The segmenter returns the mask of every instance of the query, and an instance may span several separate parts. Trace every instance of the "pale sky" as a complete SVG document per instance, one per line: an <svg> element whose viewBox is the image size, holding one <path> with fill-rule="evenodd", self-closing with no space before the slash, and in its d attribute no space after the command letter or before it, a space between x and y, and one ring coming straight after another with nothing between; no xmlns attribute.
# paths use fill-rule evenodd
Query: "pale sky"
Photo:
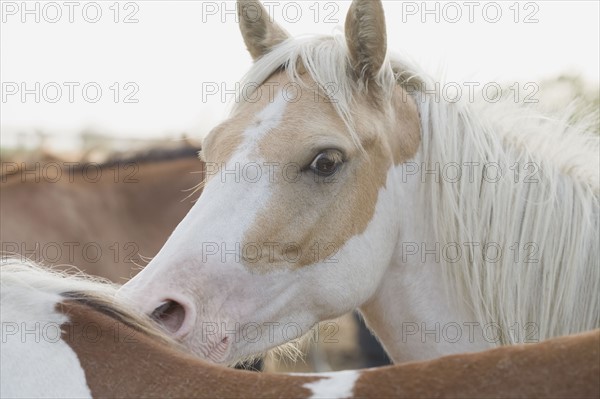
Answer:
<svg viewBox="0 0 600 399"><path fill-rule="evenodd" d="M20 1L2 1L0 76L2 83L1 121L3 143L7 144L16 131L39 129L70 139L82 129L91 127L100 132L119 137L160 137L187 132L198 138L225 117L226 106L218 95L203 98L203 86L211 82L230 90L251 65L236 23L233 2L215 1L152 1L131 2L97 1L75 1L72 7L60 0L54 3L27 1L31 14L24 13ZM427 2L425 12L422 1L384 1L388 33L388 47L391 51L407 55L420 63L425 71L436 76L443 70L446 81L511 82L534 82L566 72L580 73L593 84L599 83L599 1L473 2ZM330 33L344 22L349 1L267 1L274 19L292 34ZM22 87L35 91L37 81L39 85L40 102L36 103L34 93L21 98ZM92 103L98 87L103 91L97 102ZM137 103L125 103L127 94ZM125 23L125 19L138 22Z"/></svg>

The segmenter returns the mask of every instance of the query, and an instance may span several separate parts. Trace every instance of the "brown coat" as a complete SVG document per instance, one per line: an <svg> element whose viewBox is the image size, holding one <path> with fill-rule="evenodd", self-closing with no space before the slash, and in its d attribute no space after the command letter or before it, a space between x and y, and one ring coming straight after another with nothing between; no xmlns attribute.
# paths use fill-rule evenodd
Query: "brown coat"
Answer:
<svg viewBox="0 0 600 399"><path fill-rule="evenodd" d="M216 398L252 397L269 398L307 398L316 393L307 385L321 380L324 385L337 373L306 375L296 375L257 373L230 369L210 364L192 357L96 309L78 301L68 300L59 305L60 310L69 315L70 321L63 329L63 338L75 351L85 372L88 385L94 397L149 397L172 398L177 397ZM550 340L540 343L503 347L483 352L449 356L425 362L415 362L379 368L356 371L357 378L351 389L353 397L384 398L518 398L539 398L544 397L567 398L598 398L600 394L600 329L590 332ZM83 328L93 322L102 329L101 338L93 343L86 337Z"/></svg>

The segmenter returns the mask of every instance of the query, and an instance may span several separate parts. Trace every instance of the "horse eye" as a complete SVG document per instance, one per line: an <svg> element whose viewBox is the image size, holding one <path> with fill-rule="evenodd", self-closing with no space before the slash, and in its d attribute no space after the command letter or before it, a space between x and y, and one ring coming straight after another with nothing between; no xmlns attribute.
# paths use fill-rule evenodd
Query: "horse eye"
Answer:
<svg viewBox="0 0 600 399"><path fill-rule="evenodd" d="M334 174L339 168L343 162L343 156L341 152L337 150L325 150L317 155L311 163L310 168L313 172L320 176L328 177Z"/></svg>

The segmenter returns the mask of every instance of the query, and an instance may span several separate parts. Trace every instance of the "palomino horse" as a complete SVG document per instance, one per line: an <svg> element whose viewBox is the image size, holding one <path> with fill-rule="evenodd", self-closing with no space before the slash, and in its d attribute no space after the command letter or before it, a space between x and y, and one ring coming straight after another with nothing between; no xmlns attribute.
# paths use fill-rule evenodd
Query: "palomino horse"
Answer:
<svg viewBox="0 0 600 399"><path fill-rule="evenodd" d="M589 133L589 126L566 124L569 114L552 119L502 99L495 103L465 97L455 102L441 101L438 84L404 59L387 56L384 10L379 0L353 0L345 24L345 35L292 38L269 18L265 9L256 1L238 0L241 32L255 63L240 86L244 92L229 118L204 138L202 155L207 164L207 179L202 196L147 267L121 289L120 295L128 298L139 310L162 318L174 337L200 356L222 364L275 347L309 330L314 324L358 308L395 362L480 350L499 345L535 341L597 328L600 323L599 153L597 136Z"/></svg>
<svg viewBox="0 0 600 399"><path fill-rule="evenodd" d="M150 257L156 254L171 232L192 206L192 200L181 201L190 193L189 189L199 184L203 180L204 163L198 159L198 146L185 145L170 149L155 148L127 156L111 156L109 160L100 164L83 162L69 170L69 165L60 159L39 157L22 162L3 162L2 171L8 173L0 177L0 217L2 221L0 231L2 256L17 256L26 257L50 266L73 265L89 274L105 278L117 283L124 283L140 269L133 264L145 264L144 259L138 259L138 253ZM371 339L358 349L367 346L381 348ZM361 337L370 333L360 326ZM62 167L57 179L57 167Z"/></svg>
<svg viewBox="0 0 600 399"><path fill-rule="evenodd" d="M1 352L0 397L27 397L148 397L223 398L246 397L274 398L425 397L596 397L600 394L599 371L600 330L571 337L560 338L537 344L501 348L476 354L456 355L431 361L356 371L296 375L257 373L228 369L199 360L184 353L179 345L162 334L148 319L138 316L114 300L114 286L65 275L22 263L8 261L0 266L2 340L0 344Z"/></svg>
<svg viewBox="0 0 600 399"><path fill-rule="evenodd" d="M188 195L181 190L188 190L203 180L203 163L199 161L197 155L199 148L188 145L178 148L150 151L125 158L114 159L100 164L90 163L70 164L56 160L49 162L3 163L0 187L1 249L3 256L21 256L49 265L75 265L87 273L123 283L138 271L137 263L145 264L139 255L150 257L156 254L177 224L191 208L192 201L181 201Z"/></svg>

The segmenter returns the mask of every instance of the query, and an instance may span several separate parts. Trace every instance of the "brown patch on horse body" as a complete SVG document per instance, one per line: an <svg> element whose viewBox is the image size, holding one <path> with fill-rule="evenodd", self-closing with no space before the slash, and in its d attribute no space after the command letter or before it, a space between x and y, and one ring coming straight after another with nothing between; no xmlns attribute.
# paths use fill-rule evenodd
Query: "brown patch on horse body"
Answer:
<svg viewBox="0 0 600 399"><path fill-rule="evenodd" d="M413 158L420 144L420 126L416 103L398 86L394 99L396 117L391 121L385 121L386 116L369 105L368 98L358 105L355 114L357 125L364 151L360 151L353 142L349 132L331 104L324 101L315 101L315 93L307 89L297 102L287 104L287 108L279 125L265 134L258 146L257 155L260 159L281 165L272 182L273 196L260 213L243 240L246 245L264 245L258 255L252 254L243 259L249 267L262 272L281 266L301 267L324 261L335 261L335 255L351 237L362 233L373 218L379 190L385 186L388 171L391 167ZM322 149L338 148L345 154L346 160L340 171L331 178L320 178L308 171L301 172ZM278 83L281 87L288 81L286 73L279 73L270 79L269 84ZM314 87L314 83L306 78L307 87Z"/></svg>
<svg viewBox="0 0 600 399"><path fill-rule="evenodd" d="M509 397L532 398L548 397L559 398L600 398L600 329L591 332L553 339L537 344L506 346L478 353L454 355L424 362L415 362L365 371L355 383L354 392L355 397L383 397L406 398L422 397L491 398Z"/></svg>
<svg viewBox="0 0 600 399"><path fill-rule="evenodd" d="M69 317L69 322L62 325L62 338L75 352L83 369L93 397L158 397L233 398L250 396L261 398L307 398L316 393L303 385L331 378L330 376L310 376L258 373L235 370L210 364L192 357L140 331L136 327L111 316L114 312L75 300L67 300L57 305L58 310ZM507 346L477 353L454 355L423 362L415 362L361 371L353 387L352 397L386 397L403 398L426 397L463 397L484 398L507 397L571 397L598 398L600 394L600 329L576 335L557 338L535 344ZM335 376L331 384L336 385Z"/></svg>
<svg viewBox="0 0 600 399"><path fill-rule="evenodd" d="M58 310L69 317L69 322L62 326L63 333L62 338L75 352L85 373L87 382L93 397L115 398L124 397L174 398L179 397L210 398L220 397L225 398L247 397L272 398L309 398L313 392L301 385L317 381L322 377L312 377L266 374L235 370L210 364L190 356L139 331L133 326L125 324L94 308L73 300L67 300L58 305Z"/></svg>

